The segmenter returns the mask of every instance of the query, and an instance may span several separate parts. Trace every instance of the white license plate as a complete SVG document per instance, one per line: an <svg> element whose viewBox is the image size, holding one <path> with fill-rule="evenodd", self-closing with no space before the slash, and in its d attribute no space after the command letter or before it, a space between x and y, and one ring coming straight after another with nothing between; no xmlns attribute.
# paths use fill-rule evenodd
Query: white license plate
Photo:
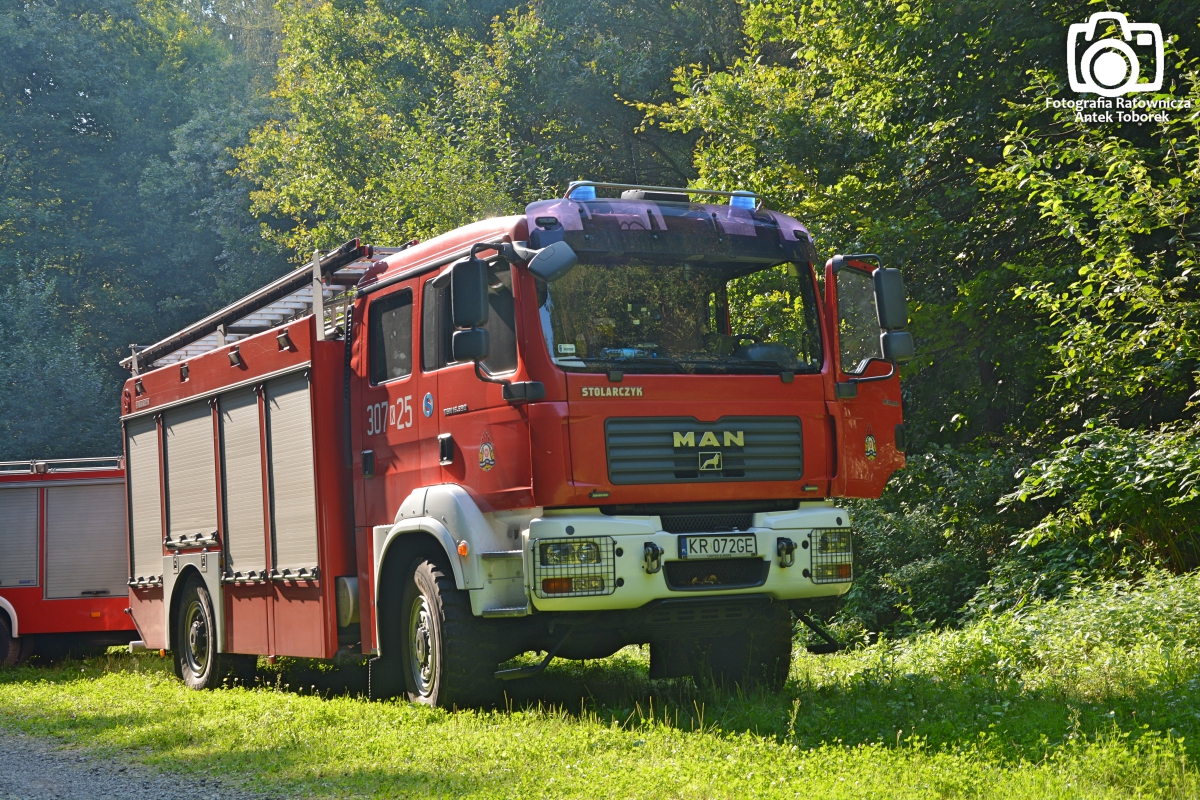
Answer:
<svg viewBox="0 0 1200 800"><path fill-rule="evenodd" d="M756 538L753 534L724 535L679 536L679 559L725 558L734 557L757 557Z"/></svg>

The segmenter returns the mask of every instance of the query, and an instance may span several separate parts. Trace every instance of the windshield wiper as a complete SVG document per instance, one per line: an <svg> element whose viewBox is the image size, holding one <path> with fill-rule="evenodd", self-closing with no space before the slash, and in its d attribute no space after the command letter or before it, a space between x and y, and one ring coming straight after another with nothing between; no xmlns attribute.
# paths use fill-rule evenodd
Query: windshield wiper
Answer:
<svg viewBox="0 0 1200 800"><path fill-rule="evenodd" d="M678 361L669 358L646 356L630 356L617 358L576 358L586 364L605 365L617 368L633 365L662 368L658 371L678 373L684 371Z"/></svg>

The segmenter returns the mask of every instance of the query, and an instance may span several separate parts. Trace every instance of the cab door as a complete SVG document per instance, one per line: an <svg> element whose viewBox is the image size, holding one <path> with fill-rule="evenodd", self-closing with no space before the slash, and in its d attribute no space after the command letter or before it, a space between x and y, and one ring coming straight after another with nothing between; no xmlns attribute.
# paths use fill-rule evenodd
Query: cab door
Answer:
<svg viewBox="0 0 1200 800"><path fill-rule="evenodd" d="M835 350L835 397L827 403L834 425L837 459L836 473L831 485L831 496L878 497L892 472L904 466L904 448L899 375L891 363L883 359L873 277L876 268L863 257L836 256L825 266L826 310L828 318L836 321L833 339Z"/></svg>
<svg viewBox="0 0 1200 800"><path fill-rule="evenodd" d="M401 284L397 288L369 296L356 350L355 379L357 390L352 396L355 484L361 487L355 506L357 527L369 527L392 522L402 502L420 483L420 432L422 420L428 420L422 413L423 388L428 381L414 368L416 319L414 284Z"/></svg>
<svg viewBox="0 0 1200 800"><path fill-rule="evenodd" d="M439 460L444 481L463 485L485 505L483 511L533 506L528 420L524 408L505 401L501 381L511 379L518 370L516 311L512 268L500 261L489 266L488 319L482 327L489 333L489 355L480 363L479 372L493 380L481 380L474 363L455 363L451 352L453 328L450 315L448 288L428 280L423 293L423 359L436 368L438 401L435 413L439 428Z"/></svg>

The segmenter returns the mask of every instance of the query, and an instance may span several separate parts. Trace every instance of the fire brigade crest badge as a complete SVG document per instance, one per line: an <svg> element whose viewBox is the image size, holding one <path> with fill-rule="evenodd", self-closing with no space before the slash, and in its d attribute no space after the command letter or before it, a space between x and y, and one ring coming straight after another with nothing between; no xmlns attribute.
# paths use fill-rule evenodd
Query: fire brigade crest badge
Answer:
<svg viewBox="0 0 1200 800"><path fill-rule="evenodd" d="M874 460L877 456L877 442L872 432L869 432L865 438L865 455L868 460Z"/></svg>
<svg viewBox="0 0 1200 800"><path fill-rule="evenodd" d="M496 463L494 446L486 429L478 452L478 461L480 469L484 471L489 471L494 467Z"/></svg>

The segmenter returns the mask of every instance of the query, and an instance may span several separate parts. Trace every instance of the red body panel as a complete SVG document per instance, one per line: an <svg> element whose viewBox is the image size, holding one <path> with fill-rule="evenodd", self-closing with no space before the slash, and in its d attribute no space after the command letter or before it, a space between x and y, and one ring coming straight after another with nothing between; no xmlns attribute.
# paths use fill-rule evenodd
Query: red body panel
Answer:
<svg viewBox="0 0 1200 800"><path fill-rule="evenodd" d="M156 411L167 405L194 400L229 390L233 385L254 384L279 373L307 366L311 373L310 385L316 492L318 561L322 572L319 580L293 580L256 584L225 583L222 588L225 613L225 651L330 658L338 648L333 578L340 575L353 576L358 572L349 501L348 463L346 458L342 385L344 342L316 340L312 316L285 326L293 346L284 349L277 340L279 329L258 335L190 359L188 379L183 381L178 364L165 366L130 379L126 386L123 409L128 415L136 395L139 413ZM168 646L163 624L163 590L159 588L133 588L133 616L149 648ZM233 366L227 353L236 345L242 362ZM269 520L264 518L264 538L270 539ZM144 392L137 396L134 384L140 379ZM214 430L214 449L220 446ZM268 570L272 551L267 547ZM220 488L219 474L213 478Z"/></svg>
<svg viewBox="0 0 1200 800"><path fill-rule="evenodd" d="M11 606L17 618L17 630L20 635L90 633L134 631L134 625L126 610L129 604L126 595L88 598L46 598L46 509L45 492L40 490L38 522L38 586L0 586L0 597ZM124 471L120 469L105 470L53 471L39 474L34 473L0 474L0 482L9 487L47 488L81 482L110 481L124 481ZM87 551L80 551L80 558L86 560L91 556Z"/></svg>

